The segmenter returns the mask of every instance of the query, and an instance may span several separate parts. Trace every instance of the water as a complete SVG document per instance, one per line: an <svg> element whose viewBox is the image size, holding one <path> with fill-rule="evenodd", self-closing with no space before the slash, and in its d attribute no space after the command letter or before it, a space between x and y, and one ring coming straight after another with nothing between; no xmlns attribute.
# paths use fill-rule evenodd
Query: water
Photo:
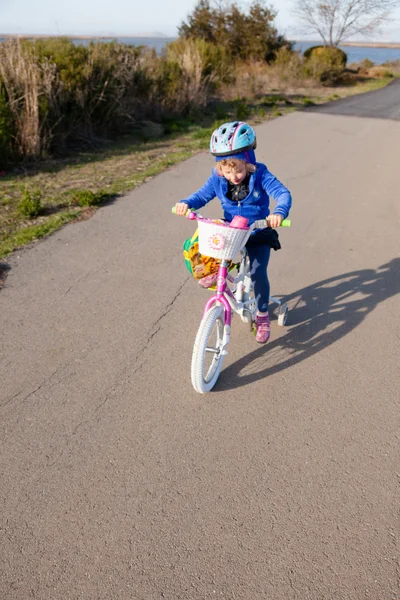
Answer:
<svg viewBox="0 0 400 600"><path fill-rule="evenodd" d="M348 64L368 59L378 65L386 62L390 62L400 60L400 48L379 48L355 46L338 46L345 51L348 57ZM108 42L114 40L121 43L138 46L142 45L151 47L155 49L157 53L161 53L165 46L177 38L169 37L164 38L160 37L156 38L136 37L119 37L111 38L71 38L75 44L88 45L91 41ZM296 41L294 48L303 52L308 48L315 45L318 45L322 42L314 41ZM4 39L0 37L0 42Z"/></svg>
<svg viewBox="0 0 400 600"><path fill-rule="evenodd" d="M91 41L106 42L116 41L117 42L129 45L140 46L148 46L152 48L155 48L156 52L160 54L165 47L167 43L173 42L175 38L151 38L143 37L137 38L133 37L131 38L121 37L121 38L117 37L118 38L100 38L82 39L84 38L72 39L75 44L88 45Z"/></svg>
<svg viewBox="0 0 400 600"><path fill-rule="evenodd" d="M69 37L74 44L87 46L92 42L105 42L103 43L114 41L128 45L141 46L148 46L156 49L157 53L160 53L165 48L166 44L175 40L177 38L171 37L159 37L155 38L147 37L142 37L138 38L134 37L81 37L75 38L68 36L64 37ZM38 38L41 36L32 36L32 38L26 37L33 40ZM4 41L9 38L0 37L0 42ZM43 38L50 37L44 35Z"/></svg>
<svg viewBox="0 0 400 600"><path fill-rule="evenodd" d="M378 65L387 62L392 62L400 59L400 48L379 48L355 46L338 46L348 55L348 64L360 62L365 59L368 59ZM295 50L299 50L303 53L309 47L322 44L321 42L299 41L295 43Z"/></svg>
<svg viewBox="0 0 400 600"><path fill-rule="evenodd" d="M338 46L345 51L348 57L348 64L361 61L367 58L376 64L382 64L386 62L390 62L400 60L400 48L395 49L389 48L376 48L356 46ZM165 48L166 44L172 42L175 38L136 38L114 38L119 42L131 45L146 45L155 48L159 54ZM321 42L315 41L299 41L295 43L295 49L303 52L311 46L320 45ZM90 40L73 40L77 43L89 43ZM101 41L111 41L111 38L107 40L98 40Z"/></svg>
<svg viewBox="0 0 400 600"><path fill-rule="evenodd" d="M360 62L365 59L369 59L377 65L398 60L400 60L400 48L379 48L355 46L338 46L345 51L348 57L348 64L358 62ZM159 54L167 43L177 38L116 38L119 42L132 45L147 45L155 48ZM295 49L303 52L311 46L320 45L321 42L315 41L299 41L295 43Z"/></svg>

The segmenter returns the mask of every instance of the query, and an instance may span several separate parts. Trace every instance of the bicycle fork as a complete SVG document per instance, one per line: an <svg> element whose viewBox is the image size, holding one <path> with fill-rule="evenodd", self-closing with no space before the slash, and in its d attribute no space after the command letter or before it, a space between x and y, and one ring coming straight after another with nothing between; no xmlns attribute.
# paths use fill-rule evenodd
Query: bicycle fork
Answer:
<svg viewBox="0 0 400 600"><path fill-rule="evenodd" d="M225 295L226 290L230 291L227 286L228 269L229 261L227 260L222 260L218 272L216 294L213 295L206 304L203 315L203 318L214 304L222 306L224 313L224 324L222 346L220 354L227 355L227 348L230 338L232 315L232 309Z"/></svg>

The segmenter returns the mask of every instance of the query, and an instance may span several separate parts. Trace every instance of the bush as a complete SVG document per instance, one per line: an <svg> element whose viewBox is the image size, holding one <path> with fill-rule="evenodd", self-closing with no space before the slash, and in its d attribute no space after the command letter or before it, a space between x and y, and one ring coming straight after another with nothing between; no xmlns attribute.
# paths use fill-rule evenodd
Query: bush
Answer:
<svg viewBox="0 0 400 600"><path fill-rule="evenodd" d="M304 57L306 60L313 59L317 61L325 64L331 67L338 67L345 68L347 63L347 54L342 50L336 47L326 46L314 46L307 49L304 53Z"/></svg>
<svg viewBox="0 0 400 600"><path fill-rule="evenodd" d="M96 205L99 201L98 197L95 193L90 190L73 190L71 193L73 203L80 205L78 206L86 207Z"/></svg>
<svg viewBox="0 0 400 600"><path fill-rule="evenodd" d="M158 115L164 98L160 69L161 60L153 51L115 43L92 43L88 46L76 46L67 38L34 41L13 39L0 43L0 74L11 114L12 126L16 129L12 136L14 153L21 158L39 159L47 152L54 154L76 144L88 143L132 129L138 121ZM0 106L0 131L2 110Z"/></svg>
<svg viewBox="0 0 400 600"><path fill-rule="evenodd" d="M272 73L278 76L280 80L294 85L305 78L305 72L302 57L297 53L293 52L286 48L282 48L277 52L275 61L272 67L271 66Z"/></svg>
<svg viewBox="0 0 400 600"><path fill-rule="evenodd" d="M235 112L235 116L237 120L241 121L245 121L248 118L249 114L249 108L246 99L244 98L240 99L240 98L234 101Z"/></svg>
<svg viewBox="0 0 400 600"><path fill-rule="evenodd" d="M384 67L390 70L393 74L400 75L400 60L396 60L394 61L388 61L383 64L382 67Z"/></svg>
<svg viewBox="0 0 400 600"><path fill-rule="evenodd" d="M283 47L292 48L292 44L283 36L279 35L274 23L276 15L272 7L267 6L264 0L252 0L247 9L241 9L240 4L234 0L229 0L219 3L212 3L207 0L199 0L193 11L188 17L187 22L182 22L178 30L180 38L202 39L212 44L218 45L228 49L233 59L263 61L273 61L278 50Z"/></svg>
<svg viewBox="0 0 400 600"><path fill-rule="evenodd" d="M319 77L320 83L325 87L333 87L344 83L344 76L345 74L343 70L334 69L330 69L322 72Z"/></svg>
<svg viewBox="0 0 400 600"><path fill-rule="evenodd" d="M23 193L22 198L18 204L17 209L20 215L27 218L34 218L38 216L42 210L41 197L41 192L38 190L31 191L26 188Z"/></svg>
<svg viewBox="0 0 400 600"><path fill-rule="evenodd" d="M97 206L109 201L116 196L107 192L103 190L96 192L86 189L82 189L80 190L70 190L69 193L70 200L72 204L76 204L82 207Z"/></svg>
<svg viewBox="0 0 400 600"><path fill-rule="evenodd" d="M368 70L375 66L375 63L369 59L367 58L362 61L361 60L360 67L363 69Z"/></svg>
<svg viewBox="0 0 400 600"><path fill-rule="evenodd" d="M393 73L384 66L381 67L377 66L373 66L368 72L368 76L374 78L392 78L394 77Z"/></svg>
<svg viewBox="0 0 400 600"><path fill-rule="evenodd" d="M9 104L6 98L5 91L1 89L1 81L0 83L0 161L2 168L12 157L12 133L13 129L12 116Z"/></svg>
<svg viewBox="0 0 400 600"><path fill-rule="evenodd" d="M341 50L337 48L325 46L318 46L307 49L304 54L306 74L327 86L332 85L337 85L343 72L347 62L347 55Z"/></svg>
<svg viewBox="0 0 400 600"><path fill-rule="evenodd" d="M200 39L179 39L167 45L166 60L163 64L166 96L165 100L168 106L175 111L187 113L192 107L205 107L211 95L221 84L229 81L232 73L232 60L224 47L212 44Z"/></svg>

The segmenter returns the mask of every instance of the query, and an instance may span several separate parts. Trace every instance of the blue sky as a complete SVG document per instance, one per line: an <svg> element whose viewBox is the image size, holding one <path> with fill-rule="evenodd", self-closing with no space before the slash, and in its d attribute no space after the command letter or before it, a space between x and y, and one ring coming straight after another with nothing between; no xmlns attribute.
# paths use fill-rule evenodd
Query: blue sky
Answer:
<svg viewBox="0 0 400 600"><path fill-rule="evenodd" d="M170 36L175 36L177 27L192 11L198 0L111 0L68 0L64 2L53 0L0 0L0 33L23 34L23 33L42 34L135 36L135 34L158 31ZM277 24L280 31L293 38L301 37L291 10L291 0L270 0L269 4L273 6L278 12ZM382 33L374 38L389 41L400 41L400 8L393 15L395 21L388 25ZM238 4L244 5L239 0Z"/></svg>

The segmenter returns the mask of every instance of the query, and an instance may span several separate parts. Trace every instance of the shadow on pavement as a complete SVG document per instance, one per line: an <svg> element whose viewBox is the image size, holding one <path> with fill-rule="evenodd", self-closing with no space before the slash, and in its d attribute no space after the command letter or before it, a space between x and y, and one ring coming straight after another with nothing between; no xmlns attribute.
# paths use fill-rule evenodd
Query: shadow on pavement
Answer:
<svg viewBox="0 0 400 600"><path fill-rule="evenodd" d="M302 112L309 112L336 115L378 119L400 120L400 79L395 79L384 88L360 94L355 95L318 105L309 106L302 108Z"/></svg>
<svg viewBox="0 0 400 600"><path fill-rule="evenodd" d="M321 351L345 336L362 323L365 318L378 304L400 292L400 258L396 258L376 269L368 269L346 273L317 283L302 289L285 298L289 305L288 324L287 333L278 339L272 341L230 365L221 372L220 378L215 388L217 392L240 387L262 379L291 367ZM272 336L277 327L276 321L272 321Z"/></svg>
<svg viewBox="0 0 400 600"><path fill-rule="evenodd" d="M7 278L8 273L11 269L10 265L6 262L0 260L0 290L4 287L6 278Z"/></svg>

